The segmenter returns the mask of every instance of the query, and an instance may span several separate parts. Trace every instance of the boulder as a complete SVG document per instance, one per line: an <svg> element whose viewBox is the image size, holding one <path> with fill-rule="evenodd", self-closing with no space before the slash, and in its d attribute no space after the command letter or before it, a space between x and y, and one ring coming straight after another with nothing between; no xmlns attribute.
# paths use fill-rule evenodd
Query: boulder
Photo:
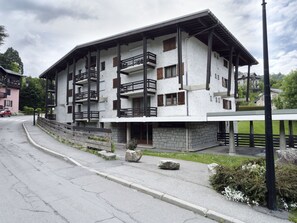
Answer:
<svg viewBox="0 0 297 223"><path fill-rule="evenodd" d="M180 163L170 160L161 160L158 165L159 168L161 169L174 170L178 170L180 167Z"/></svg>
<svg viewBox="0 0 297 223"><path fill-rule="evenodd" d="M126 150L125 156L125 160L129 162L137 162L141 159L142 155L142 151L140 150L128 150L130 149Z"/></svg>
<svg viewBox="0 0 297 223"><path fill-rule="evenodd" d="M208 170L211 175L217 174L216 173L216 167L219 166L217 163L212 163L208 165Z"/></svg>
<svg viewBox="0 0 297 223"><path fill-rule="evenodd" d="M277 162L281 164L292 164L297 165L297 149L289 148L283 150L279 150L277 151L277 155L278 157Z"/></svg>

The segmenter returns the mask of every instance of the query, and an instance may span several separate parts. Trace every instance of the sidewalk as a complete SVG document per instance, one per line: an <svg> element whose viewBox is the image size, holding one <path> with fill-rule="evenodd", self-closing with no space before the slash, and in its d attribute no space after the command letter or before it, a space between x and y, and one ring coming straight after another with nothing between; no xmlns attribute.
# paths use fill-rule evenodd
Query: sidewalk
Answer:
<svg viewBox="0 0 297 223"><path fill-rule="evenodd" d="M143 156L140 163L130 163L124 161L124 150L116 149L118 160L107 161L97 156L68 146L57 141L39 128L28 122L24 122L24 126L33 141L40 146L57 153L53 155L66 159L91 171L97 170L100 175L106 178L130 187L142 192L153 195L154 197L179 206L202 214L206 212L207 216L215 220L225 220L219 222L247 222L268 223L288 222L290 221L273 216L279 213L271 213L265 208L256 207L252 208L244 204L229 201L212 189L208 182L209 176L207 165L203 164L179 160L181 167L179 171L171 171L158 169L157 165L162 158L157 157Z"/></svg>

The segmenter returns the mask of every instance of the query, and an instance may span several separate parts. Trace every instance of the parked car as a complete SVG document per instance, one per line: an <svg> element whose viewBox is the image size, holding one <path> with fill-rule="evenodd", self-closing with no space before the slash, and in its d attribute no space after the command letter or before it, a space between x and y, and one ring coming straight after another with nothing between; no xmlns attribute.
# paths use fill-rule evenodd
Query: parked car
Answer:
<svg viewBox="0 0 297 223"><path fill-rule="evenodd" d="M6 116L10 117L12 114L10 110L9 109L5 109L0 111L0 116L2 117Z"/></svg>

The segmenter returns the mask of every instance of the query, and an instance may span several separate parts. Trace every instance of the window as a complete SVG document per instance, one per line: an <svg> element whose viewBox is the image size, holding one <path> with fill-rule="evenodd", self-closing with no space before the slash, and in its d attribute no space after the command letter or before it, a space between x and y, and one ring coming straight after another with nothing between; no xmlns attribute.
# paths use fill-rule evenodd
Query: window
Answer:
<svg viewBox="0 0 297 223"><path fill-rule="evenodd" d="M104 71L105 69L105 61L101 62L101 71Z"/></svg>
<svg viewBox="0 0 297 223"><path fill-rule="evenodd" d="M212 103L212 96L210 96L210 100Z"/></svg>
<svg viewBox="0 0 297 223"><path fill-rule="evenodd" d="M68 114L72 113L72 106L68 106L67 112Z"/></svg>
<svg viewBox="0 0 297 223"><path fill-rule="evenodd" d="M176 37L174 37L163 41L163 52L169 51L175 49L176 49Z"/></svg>
<svg viewBox="0 0 297 223"><path fill-rule="evenodd" d="M4 100L4 107L12 107L13 101L9 100Z"/></svg>
<svg viewBox="0 0 297 223"><path fill-rule="evenodd" d="M11 95L11 89L6 89L6 95Z"/></svg>
<svg viewBox="0 0 297 223"><path fill-rule="evenodd" d="M176 76L176 65L171 66L165 67L165 78L177 77Z"/></svg>
<svg viewBox="0 0 297 223"><path fill-rule="evenodd" d="M228 68L229 62L225 59L224 58L223 63L224 67Z"/></svg>
<svg viewBox="0 0 297 223"><path fill-rule="evenodd" d="M177 105L177 94L175 93L171 94L166 94L166 105L168 106L173 105Z"/></svg>
<svg viewBox="0 0 297 223"><path fill-rule="evenodd" d="M223 100L223 108L226 109L231 110L232 109L231 105L231 101L224 99Z"/></svg>
<svg viewBox="0 0 297 223"><path fill-rule="evenodd" d="M228 79L227 79L223 77L222 78L222 85L224 88L228 88Z"/></svg>

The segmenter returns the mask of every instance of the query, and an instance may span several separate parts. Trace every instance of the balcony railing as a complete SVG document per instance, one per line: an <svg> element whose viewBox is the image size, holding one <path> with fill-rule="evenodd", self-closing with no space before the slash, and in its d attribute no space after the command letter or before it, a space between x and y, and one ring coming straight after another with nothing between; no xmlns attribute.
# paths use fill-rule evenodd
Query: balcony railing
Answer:
<svg viewBox="0 0 297 223"><path fill-rule="evenodd" d="M48 87L48 91L50 91L54 92L55 90L55 85L53 84L49 84Z"/></svg>
<svg viewBox="0 0 297 223"><path fill-rule="evenodd" d="M144 109L142 108L128 108L126 109L121 109L120 112L120 116L123 117L140 117L144 116ZM157 107L148 107L146 117L156 117L157 115Z"/></svg>
<svg viewBox="0 0 297 223"><path fill-rule="evenodd" d="M120 92L122 94L136 91L145 89L144 88L144 82L142 79L141 81L137 81L124 84L121 85ZM155 92L157 88L157 84L156 80L148 79L147 80L147 90L150 91Z"/></svg>
<svg viewBox="0 0 297 223"><path fill-rule="evenodd" d="M56 114L47 114L47 117L46 118L50 120L56 120Z"/></svg>
<svg viewBox="0 0 297 223"><path fill-rule="evenodd" d="M133 66L143 64L143 60L144 58L143 54L142 54L135 56L121 61L121 69L124 69ZM155 65L156 63L156 54L150 53L152 52L147 52L147 63L150 65Z"/></svg>
<svg viewBox="0 0 297 223"><path fill-rule="evenodd" d="M88 119L88 112L86 111L82 112L75 112L75 119L78 120L84 119ZM90 111L90 119L99 119L99 111Z"/></svg>
<svg viewBox="0 0 297 223"><path fill-rule="evenodd" d="M4 92L0 92L0 98L6 98L7 96L8 95Z"/></svg>
<svg viewBox="0 0 297 223"><path fill-rule="evenodd" d="M88 100L88 91L83 92L77 93L76 92L75 97L77 101L82 100ZM97 100L97 91L91 90L90 93L90 100Z"/></svg>
<svg viewBox="0 0 297 223"><path fill-rule="evenodd" d="M55 99L47 99L47 105L50 106L55 106Z"/></svg>
<svg viewBox="0 0 297 223"><path fill-rule="evenodd" d="M88 71L80 73L76 75L75 76L75 82L80 82L88 79ZM91 79L95 79L97 78L97 74L96 70L92 69L90 69L90 77Z"/></svg>

